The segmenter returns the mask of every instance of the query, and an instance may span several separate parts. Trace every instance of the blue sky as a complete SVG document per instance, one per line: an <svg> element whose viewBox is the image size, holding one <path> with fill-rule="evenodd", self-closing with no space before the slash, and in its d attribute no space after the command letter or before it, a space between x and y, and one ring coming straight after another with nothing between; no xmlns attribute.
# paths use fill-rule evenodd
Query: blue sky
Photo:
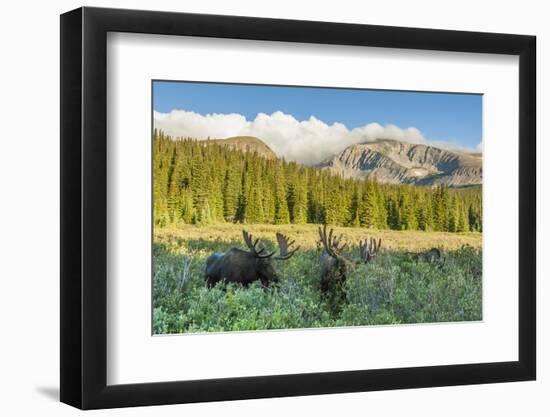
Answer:
<svg viewBox="0 0 550 417"><path fill-rule="evenodd" d="M248 120L254 120L258 113L271 114L278 111L291 115L299 121L306 120L313 116L328 124L339 122L351 129L375 122L384 125L391 124L402 128L417 127L427 139L437 141L448 141L465 148L475 148L482 140L482 96L469 94L427 93L378 90L360 90L333 88L312 88L212 83L176 82L154 81L154 110L161 113L167 113L176 109L191 111L204 115L215 113L237 113L242 115Z"/></svg>
<svg viewBox="0 0 550 417"><path fill-rule="evenodd" d="M481 152L482 132L482 95L467 94L431 93L397 91L275 86L212 83L155 81L153 85L154 126L173 137L184 137L202 140L209 138L221 139L236 136L253 136L263 141L280 157L306 164L316 164L334 156L349 146L379 139L390 139L470 152Z"/></svg>

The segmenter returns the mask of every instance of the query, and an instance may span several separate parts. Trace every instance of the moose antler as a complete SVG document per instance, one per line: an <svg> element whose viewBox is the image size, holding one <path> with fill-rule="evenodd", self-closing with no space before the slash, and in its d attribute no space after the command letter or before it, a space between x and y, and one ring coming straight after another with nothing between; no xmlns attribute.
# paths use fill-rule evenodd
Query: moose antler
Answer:
<svg viewBox="0 0 550 417"><path fill-rule="evenodd" d="M261 248L260 250L257 249L257 245L259 241L259 237L253 241L252 235L250 234L245 230L243 230L243 237L246 244L250 250L252 254L253 254L258 258L268 258L274 255L275 252L273 252L265 254L266 250L265 248Z"/></svg>
<svg viewBox="0 0 550 417"><path fill-rule="evenodd" d="M340 257L340 253L348 247L348 243L342 244L340 243L342 239L342 234L337 237L333 236L333 229L331 228L327 237L326 225L324 225L323 228L319 227L319 232L320 240L324 247L326 252L331 256L335 258Z"/></svg>
<svg viewBox="0 0 550 417"><path fill-rule="evenodd" d="M290 244L288 241L288 237L278 232L277 231L276 236L281 254L277 256L273 259L282 260L286 260L292 257L296 251L300 250L300 246L297 247L289 252L288 249L295 243L294 239Z"/></svg>
<svg viewBox="0 0 550 417"><path fill-rule="evenodd" d="M369 261L375 256L377 255L381 246L381 238L378 239L378 243L372 236L367 242L366 238L365 241L361 240L359 242L359 246L360 258L361 262L367 263Z"/></svg>

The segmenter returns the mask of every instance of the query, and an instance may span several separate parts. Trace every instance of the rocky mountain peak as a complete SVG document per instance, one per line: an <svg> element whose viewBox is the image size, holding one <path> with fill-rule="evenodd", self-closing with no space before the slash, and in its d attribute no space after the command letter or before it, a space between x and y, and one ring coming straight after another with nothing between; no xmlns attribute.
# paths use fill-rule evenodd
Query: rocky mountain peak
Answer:
<svg viewBox="0 0 550 417"><path fill-rule="evenodd" d="M477 185L482 183L482 160L481 155L443 149L423 144L415 144L386 139L382 139L377 141L352 145L320 165L322 169L327 169L346 178L359 178L375 177L379 182L388 183L407 183L421 185L430 185L445 184L451 186Z"/></svg>

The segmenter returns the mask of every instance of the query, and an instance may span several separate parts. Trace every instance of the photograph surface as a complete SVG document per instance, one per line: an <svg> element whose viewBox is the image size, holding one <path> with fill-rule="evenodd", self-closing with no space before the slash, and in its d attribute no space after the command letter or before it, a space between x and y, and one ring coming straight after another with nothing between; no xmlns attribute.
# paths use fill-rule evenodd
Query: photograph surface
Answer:
<svg viewBox="0 0 550 417"><path fill-rule="evenodd" d="M153 210L153 334L183 334L203 332L247 331L475 321L482 320L482 95L449 93L153 80L152 84Z"/></svg>

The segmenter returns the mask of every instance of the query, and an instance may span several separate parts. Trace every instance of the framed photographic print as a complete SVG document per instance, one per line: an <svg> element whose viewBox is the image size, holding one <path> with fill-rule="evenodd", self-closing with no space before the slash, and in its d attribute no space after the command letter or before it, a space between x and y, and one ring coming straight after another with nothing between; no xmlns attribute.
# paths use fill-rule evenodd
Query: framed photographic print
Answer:
<svg viewBox="0 0 550 417"><path fill-rule="evenodd" d="M92 8L81 8L61 15L61 401L85 409L533 380L536 374L535 259L536 238L535 151L535 37L528 36L242 17Z"/></svg>

